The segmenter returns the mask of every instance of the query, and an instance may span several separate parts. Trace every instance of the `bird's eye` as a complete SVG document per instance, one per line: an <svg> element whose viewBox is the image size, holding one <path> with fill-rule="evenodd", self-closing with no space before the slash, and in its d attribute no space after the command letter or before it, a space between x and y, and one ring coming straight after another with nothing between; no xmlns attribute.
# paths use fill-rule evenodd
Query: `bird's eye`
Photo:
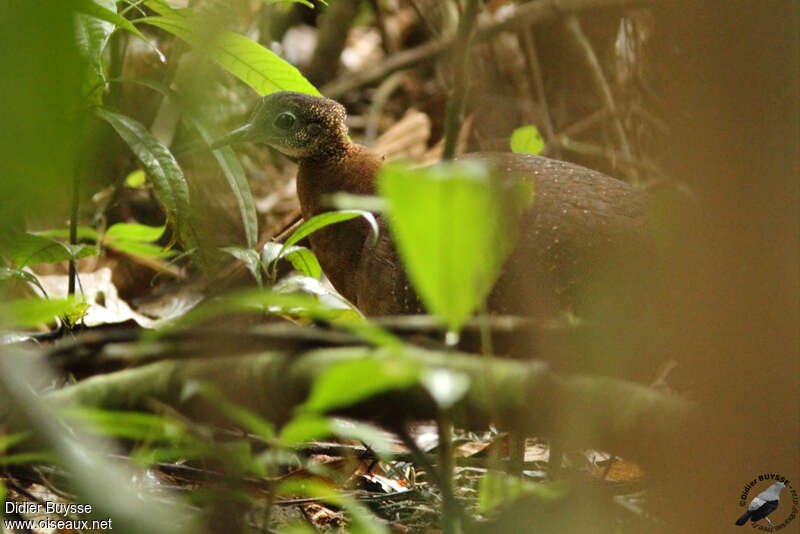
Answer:
<svg viewBox="0 0 800 534"><path fill-rule="evenodd" d="M295 124L296 118L291 112L286 111L281 113L276 117L274 121L274 125L279 129L284 130L289 130Z"/></svg>

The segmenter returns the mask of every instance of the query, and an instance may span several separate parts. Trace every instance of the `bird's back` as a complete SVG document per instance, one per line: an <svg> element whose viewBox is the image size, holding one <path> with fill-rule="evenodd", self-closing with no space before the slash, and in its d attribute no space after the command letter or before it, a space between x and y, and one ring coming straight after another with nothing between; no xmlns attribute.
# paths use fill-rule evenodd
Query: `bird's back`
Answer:
<svg viewBox="0 0 800 534"><path fill-rule="evenodd" d="M633 253L641 250L646 238L648 199L646 194L624 182L578 165L534 155L502 153L477 153L464 155L460 158L483 161L494 166L501 174L531 180L535 187L533 204L521 218L517 243L489 300L489 309L500 313L548 314L566 308L579 308L592 283L601 283L609 272L616 271L631 263Z"/></svg>
<svg viewBox="0 0 800 534"><path fill-rule="evenodd" d="M495 167L502 175L531 180L535 188L533 205L520 218L517 244L505 264L500 278L489 298L488 311L497 313L551 315L567 308L574 308L583 290L596 273L625 262L626 251L639 248L647 225L647 195L621 181L580 166L539 156L504 153L471 153L457 158L482 161ZM422 308L408 280L394 246L384 231L379 242L365 250L359 276L358 306L368 315L378 315L421 312Z"/></svg>

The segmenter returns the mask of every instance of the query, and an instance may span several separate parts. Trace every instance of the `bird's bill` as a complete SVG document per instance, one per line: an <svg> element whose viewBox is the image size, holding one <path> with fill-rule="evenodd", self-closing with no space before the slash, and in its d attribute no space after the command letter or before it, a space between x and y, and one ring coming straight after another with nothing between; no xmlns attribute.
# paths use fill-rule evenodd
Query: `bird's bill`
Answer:
<svg viewBox="0 0 800 534"><path fill-rule="evenodd" d="M248 123L230 132L221 138L215 141L209 145L209 149L213 150L227 146L251 140L254 138L255 130L252 124Z"/></svg>

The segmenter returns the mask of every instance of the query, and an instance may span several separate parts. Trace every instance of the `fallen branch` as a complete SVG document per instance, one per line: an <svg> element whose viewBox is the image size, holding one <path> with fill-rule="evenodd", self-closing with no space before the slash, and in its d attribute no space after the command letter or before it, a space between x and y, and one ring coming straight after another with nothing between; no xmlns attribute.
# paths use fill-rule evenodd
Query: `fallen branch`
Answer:
<svg viewBox="0 0 800 534"><path fill-rule="evenodd" d="M680 431L690 414L690 402L644 386L612 378L581 376L559 377L541 362L511 360L408 348L404 353L427 368L442 368L467 375L473 383L465 398L453 408L455 422L466 427L484 428L490 421L502 428L514 428L523 433L555 438L576 447L598 447L632 459L648 455L652 447ZM292 418L296 406L304 401L316 376L335 364L348 360L377 356L376 350L362 346L313 350L298 356L277 352L233 358L174 361L166 361L92 378L47 395L46 399L58 406L74 404L113 410L146 410L154 400L179 407L184 384L192 380L213 383L227 397L279 425ZM428 394L420 385L408 389L382 394L341 411L341 415L370 420L392 429L410 420L434 418L438 410ZM203 402L180 407L195 417L214 419L214 408Z"/></svg>

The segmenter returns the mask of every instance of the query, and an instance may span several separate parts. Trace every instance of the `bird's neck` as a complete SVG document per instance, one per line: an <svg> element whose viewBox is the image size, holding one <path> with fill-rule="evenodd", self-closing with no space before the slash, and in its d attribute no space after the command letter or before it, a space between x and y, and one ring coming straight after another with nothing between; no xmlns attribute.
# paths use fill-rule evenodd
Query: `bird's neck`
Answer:
<svg viewBox="0 0 800 534"><path fill-rule="evenodd" d="M327 197L336 193L347 193L359 195L371 195L375 193L375 180L382 161L369 149L355 144L347 144L332 156L319 159L303 159L300 163L297 180L297 190L303 216L307 220L316 215L334 209L327 203ZM358 271L363 247L371 231L368 225L361 217L324 227L309 236L311 246L329 280L340 293L352 302L356 302L358 282L354 274Z"/></svg>
<svg viewBox="0 0 800 534"><path fill-rule="evenodd" d="M333 194L342 192L359 195L371 195L375 193L375 180L382 161L378 156L364 146L351 143L344 146L334 154L321 158L313 158L303 159L300 163L297 179L297 190L302 212L305 219L326 211L330 211L331 207L327 203L327 197Z"/></svg>

